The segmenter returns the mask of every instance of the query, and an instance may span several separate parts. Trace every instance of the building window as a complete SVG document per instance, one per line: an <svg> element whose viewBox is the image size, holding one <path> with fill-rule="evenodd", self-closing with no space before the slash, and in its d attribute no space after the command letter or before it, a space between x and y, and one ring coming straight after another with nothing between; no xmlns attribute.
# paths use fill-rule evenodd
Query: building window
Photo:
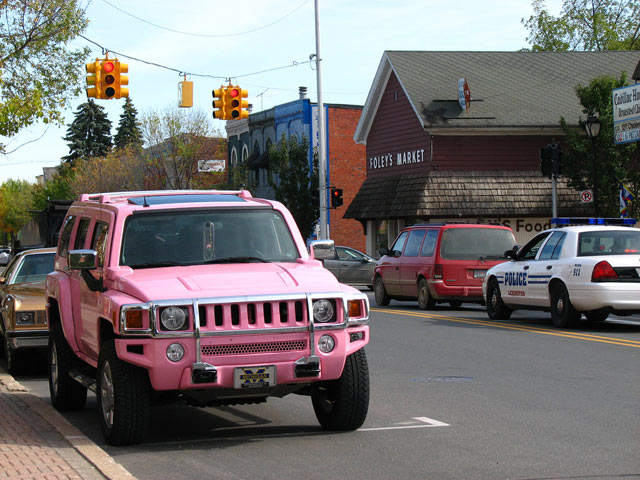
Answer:
<svg viewBox="0 0 640 480"><path fill-rule="evenodd" d="M233 167L237 166L237 160L238 154L237 156L237 151L236 147L233 147L231 153L231 158L230 163L232 168Z"/></svg>
<svg viewBox="0 0 640 480"><path fill-rule="evenodd" d="M244 164L249 156L249 154L248 147L245 145L243 145L242 152L242 164Z"/></svg>
<svg viewBox="0 0 640 480"><path fill-rule="evenodd" d="M375 248L374 250L376 254L379 252L380 248L388 248L388 220L377 220L375 226Z"/></svg>

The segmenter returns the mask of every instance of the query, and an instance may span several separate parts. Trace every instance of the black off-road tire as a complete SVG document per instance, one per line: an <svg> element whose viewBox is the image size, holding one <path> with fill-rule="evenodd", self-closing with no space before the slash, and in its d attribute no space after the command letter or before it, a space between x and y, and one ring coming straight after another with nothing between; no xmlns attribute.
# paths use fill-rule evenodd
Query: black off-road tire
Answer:
<svg viewBox="0 0 640 480"><path fill-rule="evenodd" d="M318 385L312 394L313 407L317 418L322 428L326 430L337 431L347 431L354 430L362 426L367 416L369 401L369 376L368 365L364 348L346 358L344 369L340 379L324 382Z"/></svg>
<svg viewBox="0 0 640 480"><path fill-rule="evenodd" d="M551 300L550 309L552 320L554 325L560 328L571 328L575 326L580 318L580 314L571 304L568 292L563 283L555 283L551 289Z"/></svg>
<svg viewBox="0 0 640 480"><path fill-rule="evenodd" d="M420 278L418 285L418 297L417 299L418 303L418 307L423 310L429 309L433 309L436 304L435 300L430 294L427 282L425 278Z"/></svg>
<svg viewBox="0 0 640 480"><path fill-rule="evenodd" d="M110 340L102 344L99 356L97 376L97 393L98 415L103 434L108 443L112 445L129 445L139 443L144 440L149 426L151 402L151 389L147 372L143 369L127 363L117 357L114 340Z"/></svg>
<svg viewBox="0 0 640 480"><path fill-rule="evenodd" d="M513 312L511 308L507 307L502 300L498 282L494 277L489 282L487 288L487 299L486 308L488 317L492 320L508 320Z"/></svg>
<svg viewBox="0 0 640 480"><path fill-rule="evenodd" d="M390 299L388 295L384 286L384 282L380 276L376 276L374 280L374 293L376 304L379 306L385 306L389 305Z"/></svg>
<svg viewBox="0 0 640 480"><path fill-rule="evenodd" d="M64 336L61 325L56 324L51 327L49 340L48 361L48 366L49 388L52 405L59 411L75 411L83 409L85 405L87 396L87 389L81 384L72 379L69 375L69 371L73 368L81 365L81 361L77 358L69 346Z"/></svg>

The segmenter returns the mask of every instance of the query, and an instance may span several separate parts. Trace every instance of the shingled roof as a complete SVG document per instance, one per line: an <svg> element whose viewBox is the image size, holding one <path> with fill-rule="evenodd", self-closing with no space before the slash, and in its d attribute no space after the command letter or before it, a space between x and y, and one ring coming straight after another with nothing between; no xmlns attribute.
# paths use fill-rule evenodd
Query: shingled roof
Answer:
<svg viewBox="0 0 640 480"><path fill-rule="evenodd" d="M529 216L550 217L552 213L552 181L537 172L470 171L466 172L432 171L428 175L418 176L412 174L371 178L366 180L345 213L344 218L376 219L412 217L437 218L457 216L464 218L484 218ZM589 206L581 203L575 190L568 187L565 180L560 179L557 186L558 214L562 216L584 216L590 213ZM380 192L384 192L385 200L381 201Z"/></svg>
<svg viewBox="0 0 640 480"><path fill-rule="evenodd" d="M617 77L624 71L630 79L640 62L640 51L564 52L524 52L430 51L386 51L383 55L354 136L357 143L365 143L382 94L392 72L396 75L423 127L432 133L446 134L446 129L474 129L511 130L536 129L542 134L550 128L559 129L560 118L564 117L570 125L577 125L579 118L585 117L575 93L577 84L585 85L598 76L607 75ZM471 95L471 104L468 117L458 104L457 82L462 76L467 79Z"/></svg>

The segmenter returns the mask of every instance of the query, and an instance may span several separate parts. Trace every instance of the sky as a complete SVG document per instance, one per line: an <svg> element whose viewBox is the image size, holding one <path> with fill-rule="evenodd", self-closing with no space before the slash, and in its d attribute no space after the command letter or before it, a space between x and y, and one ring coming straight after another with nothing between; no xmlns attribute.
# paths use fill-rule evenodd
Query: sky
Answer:
<svg viewBox="0 0 640 480"><path fill-rule="evenodd" d="M128 64L130 97L141 119L145 114L178 108L178 82L186 79L194 82L194 108L206 112L214 129L225 137L224 122L212 118L212 90L231 82L249 92L248 100L255 113L299 98L299 86L307 87L307 97L313 102L317 101L317 74L310 56L316 53L315 0L171 0L79 0L90 22L87 30L69 45L73 48L88 46L92 49L87 62L104 57L103 49L109 50L109 56ZM530 0L317 0L323 103L364 105L384 50L457 51L514 51L529 47L526 30L521 21L534 13ZM35 182L43 167L60 165L60 158L70 153L64 138L79 105L88 100L84 94L71 101L71 107L64 112L64 126L33 124L12 138L0 137L8 153L0 156L0 184L10 178ZM105 110L112 123L114 136L125 100L96 100ZM549 14L559 16L562 0L546 0Z"/></svg>

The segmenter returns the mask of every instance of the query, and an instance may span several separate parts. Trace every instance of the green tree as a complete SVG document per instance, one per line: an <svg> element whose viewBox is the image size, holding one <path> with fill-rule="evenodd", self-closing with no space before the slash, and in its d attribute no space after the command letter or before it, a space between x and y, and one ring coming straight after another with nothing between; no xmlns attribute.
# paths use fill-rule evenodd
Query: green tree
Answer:
<svg viewBox="0 0 640 480"><path fill-rule="evenodd" d="M532 46L532 51L568 51L573 50L590 51L613 50L640 50L640 2L636 0L563 0L562 10L558 18L550 15L543 0L532 0L534 14L527 19L522 19L522 24L530 31L527 40Z"/></svg>
<svg viewBox="0 0 640 480"><path fill-rule="evenodd" d="M276 145L271 147L269 154L269 167L272 173L268 180L275 193L275 199L283 203L291 212L304 238L309 238L312 234L319 217L319 179L317 155L314 153L313 168L310 168L308 155L309 143L305 137L301 143L294 138L288 140L283 136L282 140Z"/></svg>
<svg viewBox="0 0 640 480"><path fill-rule="evenodd" d="M68 43L85 30L88 22L75 0L2 0L0 4L0 135L11 136L38 120L48 123L63 124L62 112L68 108L70 100L82 91L80 66L89 53L89 48L70 49ZM4 145L0 145L0 152L4 152Z"/></svg>
<svg viewBox="0 0 640 480"><path fill-rule="evenodd" d="M33 197L32 193L33 187L29 182L10 179L0 185L0 230L10 234L12 246L15 244L15 239L18 232L31 218L34 212Z"/></svg>
<svg viewBox="0 0 640 480"><path fill-rule="evenodd" d="M142 132L140 127L140 123L137 119L137 111L129 97L127 97L124 104L123 109L114 139L114 144L116 148L121 149L127 146L140 147L142 146Z"/></svg>
<svg viewBox="0 0 640 480"><path fill-rule="evenodd" d="M614 144L612 90L627 85L626 74L621 74L619 78L604 76L596 78L586 86L578 85L575 90L586 117L596 115L601 123L601 130L594 143L584 134L584 129L572 127L562 117L561 124L568 146L563 156L563 175L569 178L569 185L579 190L595 187L597 178L599 216L615 217L619 216L619 185L621 181L625 182L636 194L640 194L640 174L637 143ZM640 214L639 201L631 209L632 216ZM594 145L596 162L594 167L593 157ZM579 125L584 126L583 118Z"/></svg>
<svg viewBox="0 0 640 480"><path fill-rule="evenodd" d="M111 149L112 144L111 133L111 122L108 118L103 107L96 104L93 100L89 99L86 103L81 104L78 108L75 114L75 118L67 131L67 135L64 138L68 143L70 153L62 159L68 162L72 165L75 160L79 158L84 158L101 157L107 154Z"/></svg>
<svg viewBox="0 0 640 480"><path fill-rule="evenodd" d="M47 208L48 200L71 200L77 197L72 189L72 182L74 175L74 171L70 165L66 163L59 166L58 171L50 180L46 181L44 185L35 185L33 192L34 209L41 210Z"/></svg>

